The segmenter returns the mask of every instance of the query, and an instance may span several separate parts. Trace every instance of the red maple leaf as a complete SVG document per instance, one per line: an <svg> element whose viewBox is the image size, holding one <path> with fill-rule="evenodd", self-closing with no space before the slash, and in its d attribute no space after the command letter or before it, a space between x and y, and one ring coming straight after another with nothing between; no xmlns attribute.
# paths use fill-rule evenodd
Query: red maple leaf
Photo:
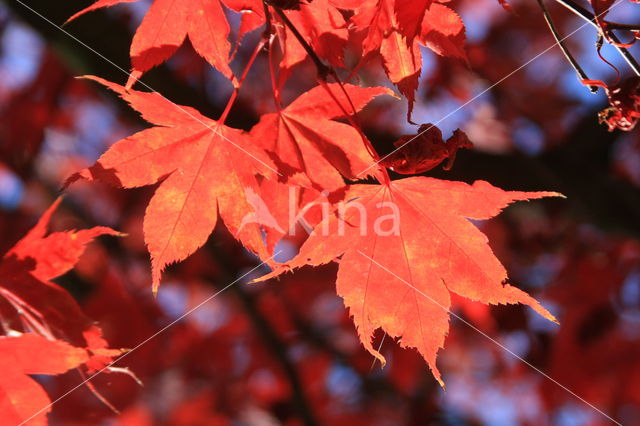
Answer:
<svg viewBox="0 0 640 426"><path fill-rule="evenodd" d="M464 45L466 38L464 25L462 20L456 12L450 8L439 3L433 3L425 12L420 31L417 37L420 43L424 45L439 55L454 57L461 59L466 60L466 56Z"/></svg>
<svg viewBox="0 0 640 426"><path fill-rule="evenodd" d="M345 48L349 34L347 23L340 11L334 6L332 0L315 0L311 2L286 1L282 2L270 1L266 3L271 6L270 11L273 27L278 37L282 56L279 66L282 81L287 78L292 68L307 58L308 53L295 36L289 27L273 9L275 7L279 8L318 57L328 60L334 66L343 66ZM243 19L239 31L239 37L243 37L246 32L256 29L265 23L265 16L263 8L252 8L248 6L241 6L242 0L233 0L229 5L235 10L243 10ZM287 7L290 3L292 7Z"/></svg>
<svg viewBox="0 0 640 426"><path fill-rule="evenodd" d="M414 0L412 1L395 1L394 7L399 29L406 38L411 42L419 32L427 10L434 2L434 0Z"/></svg>
<svg viewBox="0 0 640 426"><path fill-rule="evenodd" d="M342 176L354 180L362 170L369 169L374 160L367 151L359 134L352 126L333 120L345 116L345 111L351 111L351 103L357 112L375 97L384 94L394 95L390 90L381 87L363 88L348 84L344 84L344 93L338 84L326 85L336 99L334 100L323 86L317 86L301 95L287 107L275 113L262 115L260 121L251 131L251 135L272 157L284 175L290 177L289 182L305 186L316 185L320 190L327 189L331 191L345 185ZM350 100L345 96L345 91Z"/></svg>
<svg viewBox="0 0 640 426"><path fill-rule="evenodd" d="M28 272L38 280L47 281L60 276L73 268L85 250L86 245L101 235L107 235L120 236L120 233L109 228L100 226L84 230L72 230L52 233L48 235L47 229L52 215L62 200L58 199L45 212L33 228L4 255L5 259L13 257L18 260L33 262L35 266Z"/></svg>
<svg viewBox="0 0 640 426"><path fill-rule="evenodd" d="M77 346L90 347L87 337L95 343L97 348L103 345L97 340L101 333L91 320L85 316L76 302L66 290L51 281L69 271L77 262L84 251L86 245L99 235L122 235L112 229L104 227L96 227L86 230L57 232L47 235L47 229L51 216L62 200L58 199L43 215L31 231L11 249L5 254L0 265L0 273L4 278L0 286L0 294L10 305L15 307L17 317L16 330L21 325L27 326L29 331L35 331L47 336L62 337Z"/></svg>
<svg viewBox="0 0 640 426"><path fill-rule="evenodd" d="M443 383L436 365L436 354L443 345L449 326L450 292L489 304L527 304L547 319L555 321L554 317L526 293L508 284L506 271L489 247L487 237L467 219L488 219L496 215L512 201L560 195L548 192L507 192L479 180L472 185L423 177L413 177L392 182L388 185L353 185L344 198L350 201L338 207L337 214L330 216L317 226L296 257L282 267L259 279L263 280L279 275L287 270L308 265L321 265L339 259L339 267L336 285L338 294L342 297L352 316L361 341L368 351L384 363L384 358L372 345L373 332L379 327L392 337L398 338L401 346L416 348L427 362L437 380Z"/></svg>
<svg viewBox="0 0 640 426"><path fill-rule="evenodd" d="M70 294L51 280L66 273L77 263L87 244L100 235L121 235L110 228L96 227L86 230L55 232L47 235L47 229L51 216L62 200L58 199L47 210L27 235L5 254L0 265L0 276L4 277L0 285L0 299L3 311L3 328L13 336L0 338L0 417L4 420L17 418L22 422L50 404L48 397L37 383L26 374L61 374L70 369L82 367L85 372L91 373L104 368L124 350L108 348L108 344L102 337L102 331L83 312ZM46 409L33 420L37 424L45 424ZM93 387L88 384L92 391L108 405ZM129 373L125 368L118 371Z"/></svg>
<svg viewBox="0 0 640 426"><path fill-rule="evenodd" d="M204 244L217 223L218 212L228 228L245 246L264 259L269 258L258 224L251 223L241 227L243 218L255 212L245 196L246 188L258 189L255 175L270 176L275 172L267 155L244 133L201 115L194 109L174 104L157 94L132 90L127 92L124 87L95 77L89 77L116 92L148 121L157 125L117 142L92 166L70 177L67 184L81 178L91 180L98 179L117 186L130 188L160 183L147 208L144 220L145 241L151 255L153 292L157 292L162 271L166 265L183 260Z"/></svg>
<svg viewBox="0 0 640 426"><path fill-rule="evenodd" d="M47 425L46 414L51 410L49 397L42 387L28 375L38 374L49 375L58 375L80 366L88 361L89 356L86 350L71 345L61 340L49 340L42 336L32 333L15 336L0 336L0 414L3 424L21 424L28 421L30 425Z"/></svg>
<svg viewBox="0 0 640 426"><path fill-rule="evenodd" d="M344 59L344 51L348 38L347 24L341 13L327 0L315 0L311 3L301 5L300 10L288 10L284 12L305 40L318 56L327 60L334 66L342 66ZM289 69L301 62L307 57L307 53L288 27L282 23L276 27L283 51L284 56L280 64L280 71L286 74Z"/></svg>
<svg viewBox="0 0 640 426"><path fill-rule="evenodd" d="M142 74L167 60L183 43L187 35L195 50L226 77L237 83L229 65L231 45L228 39L230 29L225 13L222 0L154 0L133 38L130 50L132 73L126 86L130 88ZM92 5L73 15L67 22L71 21L86 13L100 8L113 6L117 4L134 2L138 0L99 0ZM262 3L257 0L231 0L228 5L238 11L246 9L262 10Z"/></svg>
<svg viewBox="0 0 640 426"><path fill-rule="evenodd" d="M459 16L451 9L437 2L426 0L415 2L407 2L392 0L380 0L363 3L355 10L351 20L357 30L367 33L362 43L363 57L376 52L380 54L387 75L409 102L408 116L410 120L421 71L422 57L419 45L424 45L440 55L465 59L464 47L465 37L464 26ZM345 9L353 8L353 3L349 1L334 0L338 7Z"/></svg>
<svg viewBox="0 0 640 426"><path fill-rule="evenodd" d="M409 101L409 110L411 111L415 98L415 92L417 88L421 69L421 55L418 44L405 38L399 28L394 10L394 0L379 0L375 1L362 3L355 11L351 20L357 31L362 31L366 33L362 43L363 57L377 52L381 55L386 73L389 78ZM338 5L346 9L349 4Z"/></svg>

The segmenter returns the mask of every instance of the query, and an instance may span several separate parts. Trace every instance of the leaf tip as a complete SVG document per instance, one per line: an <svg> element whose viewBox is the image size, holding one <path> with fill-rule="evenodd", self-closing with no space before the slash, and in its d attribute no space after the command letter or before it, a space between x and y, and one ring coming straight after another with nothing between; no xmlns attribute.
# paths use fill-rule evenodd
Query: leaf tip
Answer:
<svg viewBox="0 0 640 426"><path fill-rule="evenodd" d="M568 197L563 194L558 192L552 191L545 191L539 193L539 198L548 197L562 198L565 199Z"/></svg>
<svg viewBox="0 0 640 426"><path fill-rule="evenodd" d="M381 368L382 370L386 365L386 359L380 352L376 351L373 351L376 353L373 353L374 357L380 362Z"/></svg>
<svg viewBox="0 0 640 426"><path fill-rule="evenodd" d="M559 325L560 324L556 317L550 312L540 304L537 301L535 305L528 304L536 311L536 312L546 319L554 323Z"/></svg>
<svg viewBox="0 0 640 426"><path fill-rule="evenodd" d="M261 283L270 280L270 279L278 277L284 273L292 271L286 264L282 264L282 265L268 273L259 277L253 279L248 283L252 284Z"/></svg>

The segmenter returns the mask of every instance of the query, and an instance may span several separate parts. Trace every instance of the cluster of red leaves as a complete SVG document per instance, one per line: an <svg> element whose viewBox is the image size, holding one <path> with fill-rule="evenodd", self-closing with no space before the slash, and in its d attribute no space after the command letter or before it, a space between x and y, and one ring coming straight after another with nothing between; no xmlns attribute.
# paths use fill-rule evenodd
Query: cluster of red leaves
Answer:
<svg viewBox="0 0 640 426"><path fill-rule="evenodd" d="M419 47L421 43L439 54L464 58L464 28L459 17L442 2L422 1L417 4L387 0L362 2L326 0L283 6L272 2L266 10L260 2L224 2L233 9L244 11L239 37L268 19L281 44L280 83L273 88L278 112L264 115L249 133L224 125L224 116L216 122L191 108L174 104L159 95L130 89L138 76L168 58L188 34L196 50L223 74L237 82L229 67L228 22L213 3L155 1L135 34L131 50L133 73L126 87L92 77L116 92L154 126L116 143L94 165L69 179L97 179L126 188L161 183L149 204L144 219L144 236L152 259L153 291L157 291L163 268L187 257L204 244L216 224L218 213L231 233L247 248L276 269L264 279L304 265L320 265L340 258L337 290L351 311L363 345L383 362L383 358L371 345L373 330L380 328L401 341L402 346L417 348L440 381L435 360L448 329L449 292L491 304L525 303L552 321L553 316L523 292L505 283L508 275L487 244L487 238L467 219L489 219L513 201L558 195L553 193L505 192L485 182L467 184L423 178L390 181L384 165L410 174L429 170L448 157L450 167L457 148L471 146L465 135L458 131L446 144L434 126L422 126L413 145L402 138L396 146L404 145L389 162L379 166L371 145L350 115L360 110L376 96L389 92L385 89L321 83L284 108L280 105L278 89L292 68L306 57L310 49L334 66L344 66L344 49L349 38L360 39L362 61L379 54L388 76L412 106L422 63ZM245 194L253 194L277 204L259 181L277 180L286 184L331 191L343 188L343 201L357 200L364 208L365 216L330 214L315 229L332 229L330 234L312 233L296 257L283 266L275 263L262 235L269 230L264 221L246 220L259 214ZM399 233L387 233L379 224L387 218L386 203L393 203L392 219L400 219ZM381 184L345 186L344 179L361 179L372 173ZM219 31L202 43L204 20ZM80 13L120 2L102 0ZM350 124L335 120L346 117Z"/></svg>
<svg viewBox="0 0 640 426"><path fill-rule="evenodd" d="M465 34L463 22L453 10L443 4L449 1L422 0L415 2L409 2L389 0L368 1L353 7L353 1L336 1L338 7L354 10L352 22L356 29L364 35L362 42L362 62L375 55L382 58L384 68L387 75L409 102L409 119L411 114L422 66L422 55L420 51L420 45L426 46L439 55L462 59L466 59L464 48Z"/></svg>
<svg viewBox="0 0 640 426"><path fill-rule="evenodd" d="M364 87L339 82L328 85L324 80L283 108L278 93L293 69L310 55L314 61L325 60L334 67L345 67L345 48L360 45L358 66L378 56L389 79L408 100L410 118L422 64L420 44L439 54L464 59L464 27L458 15L441 1L422 0L418 2L331 0L295 2L224 1L154 0L131 44L132 73L125 87L90 76L118 94L154 126L116 142L94 165L70 177L67 184L79 179L100 180L125 189L158 184L144 216L144 238L152 261L152 291L157 292L165 266L186 259L205 243L220 217L228 229L245 247L274 268L262 281L299 267L340 261L336 290L350 310L363 346L384 364L384 358L372 345L373 334L379 327L406 347L416 348L443 385L435 360L448 331L451 293L489 304L526 304L552 322L554 317L526 293L506 283L508 274L489 247L487 238L470 220L490 219L513 201L560 195L548 192L507 192L479 180L472 185L417 176L391 182L386 167L407 174L423 173L447 159L449 169L458 148L472 145L459 130L446 142L435 127L424 124L413 139L401 138L395 145L399 150L382 163L353 116L377 96L393 93L383 87ZM39 369L25 361L15 374L60 373L81 365L88 373L104 368L119 351L110 349L68 293L49 281L72 268L87 242L99 234L117 234L108 228L44 235L52 207L29 235L6 255L2 268L9 280L2 287L4 299L27 331L37 332L46 339L5 337L6 346L16 348L6 356L15 357L34 344L59 355L55 364ZM236 39L264 24L281 46L278 80L272 75L276 112L263 114L258 124L248 131L225 125L225 113L216 121L187 106L177 105L158 94L132 89L140 75L168 59L188 37L195 50L239 89L245 76L237 78L229 66L233 53L224 6L244 13ZM273 261L273 247L283 232L273 233L274 225L257 219L256 196L272 206L287 203L269 183L341 194L332 204L333 213L317 221L317 226L294 258L282 265ZM131 0L101 0L70 18L97 9ZM370 175L379 181L374 184L346 184ZM24 417L27 409L18 404L15 416ZM361 207L344 214L357 203Z"/></svg>
<svg viewBox="0 0 640 426"><path fill-rule="evenodd" d="M315 0L311 2L269 2L274 26L280 40L283 57L280 63L280 73L285 76L308 55L290 29L273 9L282 10L285 17L290 20L317 55L338 67L344 66L344 51L349 41L356 42L361 46L361 59L356 69L375 56L381 58L388 77L409 100L409 117L414 102L422 65L422 56L419 46L424 45L439 55L465 59L465 34L463 22L453 10L445 5L450 0L421 0L417 2L386 0L355 1L351 0ZM223 10L223 4L233 11L242 12L242 20L238 33L238 38L265 23L265 8L260 0L189 1L155 0L136 32L131 45L132 72L126 87L130 88L141 75L169 58L184 41L187 36L196 51L235 85L239 82L228 64L232 48L229 39L230 27ZM96 9L137 0L99 0L94 4L72 16L69 21Z"/></svg>
<svg viewBox="0 0 640 426"><path fill-rule="evenodd" d="M48 209L30 232L4 255L0 268L3 279L0 285L0 315L5 336L0 338L0 365L2 380L0 384L0 418L17 424L29 420L37 424L46 424L45 414L50 410L48 397L42 388L27 375L32 374L58 375L76 367L84 376L103 369L123 350L109 349L100 329L84 314L72 296L63 288L51 281L72 269L84 251L87 244L99 235L121 235L109 228L97 227L87 230L57 232L47 235L47 227L51 216L60 202L59 199Z"/></svg>

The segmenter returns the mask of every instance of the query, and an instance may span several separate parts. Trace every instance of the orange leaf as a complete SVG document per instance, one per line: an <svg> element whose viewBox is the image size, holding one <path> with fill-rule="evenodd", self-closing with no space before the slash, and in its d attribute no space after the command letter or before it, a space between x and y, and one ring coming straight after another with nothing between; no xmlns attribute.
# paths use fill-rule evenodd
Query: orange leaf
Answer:
<svg viewBox="0 0 640 426"><path fill-rule="evenodd" d="M357 30L365 33L362 43L362 51L363 57L376 51L381 55L386 75L409 101L408 118L410 122L421 70L422 60L419 44L422 44L440 55L465 58L464 46L465 38L464 25L458 15L448 7L430 0L421 0L412 2L396 0L379 0L362 3L356 8L351 21ZM349 0L333 0L337 7L345 9L354 9L354 4Z"/></svg>
<svg viewBox="0 0 640 426"><path fill-rule="evenodd" d="M41 217L35 227L10 250L5 256L15 255L19 259L29 258L35 260L35 269L28 271L35 277L43 281L51 280L71 270L85 251L85 246L98 236L105 235L119 236L123 234L106 227L96 227L86 230L58 232L47 235L47 229L51 216L62 200L60 197L47 210Z"/></svg>
<svg viewBox="0 0 640 426"><path fill-rule="evenodd" d="M437 352L442 348L449 326L450 292L489 304L527 304L547 319L555 321L554 317L526 293L508 284L506 271L489 247L487 237L467 219L490 219L513 201L561 195L548 192L507 192L480 180L472 185L423 177L413 177L392 182L388 185L353 185L344 199L350 201L338 207L337 214L330 216L317 226L296 257L284 266L259 280L263 280L279 275L287 269L324 264L340 258L336 288L351 313L361 341L368 351L384 363L384 358L372 345L373 332L380 327L392 337L399 339L400 346L416 348L429 365L436 379L443 385L436 363Z"/></svg>
<svg viewBox="0 0 640 426"><path fill-rule="evenodd" d="M152 288L155 293L159 285L162 270L171 263L183 260L204 244L215 226L219 212L227 227L245 246L265 259L269 257L258 225L254 223L241 227L243 218L252 213L253 208L244 195L247 188L258 188L255 174L271 175L274 170L269 159L242 131L228 127L201 115L195 110L174 104L155 93L125 91L123 87L95 77L89 77L117 92L148 121L158 125L137 133L116 143L91 167L72 176L67 183L80 178L97 179L126 188L131 188L161 182L147 208L144 221L144 236L152 259Z"/></svg>
<svg viewBox="0 0 640 426"><path fill-rule="evenodd" d="M262 115L260 122L250 131L253 137L272 157L283 174L294 178L289 181L308 187L310 182L322 189L334 190L345 185L341 175L351 179L357 178L358 173L366 169L373 163L373 159L366 149L359 133L350 125L332 120L345 116L344 112L322 86L316 86L300 96L287 107L277 113ZM384 94L394 95L390 90L381 87L363 88L345 83L344 88L356 110L360 110L375 97ZM338 84L328 84L329 89L347 112L351 111L350 103Z"/></svg>
<svg viewBox="0 0 640 426"><path fill-rule="evenodd" d="M235 78L229 64L229 58L231 45L228 39L230 29L221 0L155 0L152 4L134 35L130 50L133 72L126 87L131 87L142 74L165 61L174 54L188 36L195 51L224 75L235 82ZM101 8L123 3L128 3L137 0L100 0L72 16L67 22L75 19L85 13ZM258 10L262 8L261 2L254 0L245 0L242 6Z"/></svg>
<svg viewBox="0 0 640 426"><path fill-rule="evenodd" d="M84 347L89 346L84 335L87 331L95 327L90 319L85 316L75 300L67 291L50 280L64 274L75 265L84 251L86 245L99 235L122 235L110 228L98 227L86 230L58 232L47 235L47 230L51 216L62 200L60 198L49 207L29 233L4 255L0 264L0 276L4 277L0 285L0 294L16 308L17 315L34 315L28 323L32 330L63 337L74 345Z"/></svg>
<svg viewBox="0 0 640 426"><path fill-rule="evenodd" d="M296 28L318 56L328 60L333 66L343 66L344 51L348 38L347 24L340 12L330 4L329 0L314 0L313 2L302 4L299 10L288 10L284 12ZM306 58L307 53L287 27L286 30L278 33L284 45L284 57L281 63L281 72L291 68Z"/></svg>
<svg viewBox="0 0 640 426"><path fill-rule="evenodd" d="M410 41L417 35L423 22L426 11L432 4L434 0L397 1L395 3L395 10L398 26L404 36Z"/></svg>
<svg viewBox="0 0 640 426"><path fill-rule="evenodd" d="M426 12L422 23L422 27L418 38L421 43L439 55L455 57L462 59L466 59L466 54L464 48L465 38L465 28L461 18L451 9L435 2Z"/></svg>
<svg viewBox="0 0 640 426"><path fill-rule="evenodd" d="M380 48L380 53L383 60L383 65L387 75L391 82L395 84L400 92L407 98L409 104L408 113L408 120L411 121L411 115L415 98L415 93L418 87L422 63L422 55L419 47L417 43L407 44L405 39L397 30L393 30L390 34L383 38Z"/></svg>
<svg viewBox="0 0 640 426"><path fill-rule="evenodd" d="M0 416L3 420L3 424L20 423L29 420L29 425L46 425L46 415L51 408L44 409L50 404L50 400L46 393L39 384L27 375L36 374L56 375L64 373L85 363L89 358L87 352L83 349L72 346L62 340L49 340L32 332L15 337L0 336ZM41 410L38 415L29 419Z"/></svg>
<svg viewBox="0 0 640 426"><path fill-rule="evenodd" d="M57 232L46 235L51 216L61 201L60 197L47 210L27 235L5 254L0 265L0 276L4 277L0 285L0 295L13 310L3 312L5 324L22 324L22 329L35 332L13 337L0 337L0 418L5 422L18 424L28 419L50 403L49 398L41 387L26 374L61 374L72 368L83 366L90 372L100 369L112 362L113 358L124 351L117 349L108 349L108 344L102 337L102 332L82 311L75 300L67 291L50 280L67 272L75 265L84 251L86 245L99 235L122 235L110 228L98 227L86 230ZM46 424L45 414L51 410L47 409L31 420L29 424ZM60 337L69 342L55 340L54 337ZM92 388L93 392L101 399L97 391Z"/></svg>

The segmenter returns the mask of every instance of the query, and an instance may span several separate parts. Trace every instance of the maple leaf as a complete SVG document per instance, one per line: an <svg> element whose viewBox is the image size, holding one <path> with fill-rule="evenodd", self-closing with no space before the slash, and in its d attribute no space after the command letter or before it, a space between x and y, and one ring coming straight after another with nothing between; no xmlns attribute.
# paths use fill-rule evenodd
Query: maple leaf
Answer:
<svg viewBox="0 0 640 426"><path fill-rule="evenodd" d="M413 177L392 182L388 185L352 185L344 199L350 201L338 207L337 214L330 216L317 226L294 259L259 280L275 277L287 270L304 266L325 264L340 258L336 285L338 294L342 297L352 316L360 339L367 350L383 363L385 359L372 345L373 332L379 327L392 337L398 338L401 346L416 348L426 361L438 382L443 383L436 365L436 354L443 345L449 326L450 292L489 304L527 304L547 319L555 321L554 317L528 294L508 284L506 271L489 247L487 237L467 219L490 219L513 201L561 195L553 192L518 192L504 191L481 180L471 184L422 177Z"/></svg>
<svg viewBox="0 0 640 426"><path fill-rule="evenodd" d="M196 52L236 85L236 80L229 65L229 60L231 45L228 39L230 29L221 0L154 0L133 37L130 53L133 70L126 87L130 88L141 75L170 58L182 44L187 36ZM97 2L73 15L67 22L71 21L88 12L101 8L123 3L129 3L138 0L98 0ZM229 7L260 10L263 4L257 0L232 0Z"/></svg>
<svg viewBox="0 0 640 426"><path fill-rule="evenodd" d="M408 100L408 108L407 119L411 123L411 116L415 100L415 93L419 85L419 78L421 73L422 57L418 43L412 43L408 46L400 32L394 29L389 35L382 39L382 41L379 52L383 59L383 66L389 79Z"/></svg>
<svg viewBox="0 0 640 426"><path fill-rule="evenodd" d="M29 259L35 262L34 269L28 270L31 275L43 281L51 280L64 274L73 268L84 252L87 244L98 236L103 235L121 236L122 234L110 228L100 226L84 230L73 230L54 233L47 235L47 228L52 215L63 199L59 198L50 206L40 218L37 224L12 248L6 253L5 258L14 256L18 259Z"/></svg>
<svg viewBox="0 0 640 426"><path fill-rule="evenodd" d="M427 10L435 0L414 0L412 1L395 1L394 7L399 29L400 29L402 34L411 42L419 32Z"/></svg>
<svg viewBox="0 0 640 426"><path fill-rule="evenodd" d="M437 54L441 56L448 56L466 60L466 56L464 45L466 38L464 24L458 14L450 8L439 3L433 3L425 12L420 32L417 37L420 43L424 45Z"/></svg>
<svg viewBox="0 0 640 426"><path fill-rule="evenodd" d="M287 0L283 2L266 2L272 6L281 9L297 31L318 57L328 60L334 66L343 66L345 49L349 34L346 21L338 9L333 5L331 0L317 0L307 3ZM271 16L275 24L274 28L279 40L282 55L279 66L282 79L288 76L292 68L307 58L308 54L299 41L278 14L272 12ZM255 9L251 10L247 9L247 13L243 13L243 17L247 16L247 21L241 25L240 35L265 23L265 17L263 9ZM285 7L290 3L290 7Z"/></svg>
<svg viewBox="0 0 640 426"><path fill-rule="evenodd" d="M89 357L85 350L71 345L61 340L49 340L32 332L17 336L0 336L0 416L5 424L21 424L29 420L29 425L47 425L46 414L51 411L51 407L46 408L51 402L47 394L41 386L29 376L34 374L55 375L62 374L87 362ZM41 413L32 418L37 412Z"/></svg>
<svg viewBox="0 0 640 426"><path fill-rule="evenodd" d="M439 55L465 59L464 47L465 37L464 26L461 19L452 9L432 0L422 0L415 2L410 2L391 0L379 0L363 3L355 10L351 20L357 31L366 32L362 43L363 57L376 52L380 54L386 74L390 80L409 101L408 118L410 122L422 65L422 56L419 45L424 45ZM350 1L334 0L339 8L348 9L354 6Z"/></svg>
<svg viewBox="0 0 640 426"><path fill-rule="evenodd" d="M258 148L246 134L203 116L193 109L174 104L156 93L128 91L123 87L96 77L88 77L115 91L148 121L156 125L117 142L90 167L70 177L67 185L78 179L99 180L124 188L132 188L161 182L147 208L144 220L144 236L152 260L152 290L157 293L162 270L169 264L183 260L204 244L217 223L218 212L229 230L249 249L264 259L269 259L258 224L251 223L241 227L243 218L255 212L245 196L246 187L258 190L255 174L270 176L275 172L266 153Z"/></svg>
<svg viewBox="0 0 640 426"><path fill-rule="evenodd" d="M81 368L90 373L103 369L124 350L108 348L108 343L102 337L102 331L83 312L70 294L51 280L66 273L77 263L87 244L100 235L122 235L110 228L96 227L87 230L56 232L47 235L47 229L51 216L61 201L60 197L47 210L27 235L5 254L0 265L0 276L4 277L0 285L0 295L5 306L14 310L3 310L3 328L13 334L20 333L14 330L21 328L32 333L22 334L18 337L0 337L0 418L5 420L17 418L19 424L48 405L50 401L46 394L36 382L29 378L26 374L61 374L72 368ZM46 409L33 420L34 424L46 424ZM105 404L110 405L89 383L90 388ZM136 379L127 369L118 369Z"/></svg>
<svg viewBox="0 0 640 426"><path fill-rule="evenodd" d="M347 24L341 13L327 0L314 0L313 2L302 6L299 11L286 11L285 13L300 33L318 56L328 60L333 66L342 66L344 59L344 51L348 38ZM285 71L306 58L307 54L291 32L287 27L283 35L281 30L281 39L285 41L285 55L280 65Z"/></svg>
<svg viewBox="0 0 640 426"><path fill-rule="evenodd" d="M409 117L412 110L421 69L422 59L418 44L405 38L399 28L394 10L394 0L379 0L375 2L364 2L353 13L352 22L357 30L364 31L366 35L362 43L363 57L375 52L379 53L383 60L383 65L387 75L391 81L409 101Z"/></svg>
<svg viewBox="0 0 640 426"><path fill-rule="evenodd" d="M46 235L51 216L61 201L60 198L49 207L29 233L4 255L0 267L0 275L4 277L0 287L1 295L15 306L21 306L20 310L31 316L27 318L29 326L44 333L63 336L76 346L88 347L86 337L99 336L101 332L84 314L68 292L50 280L63 275L75 265L84 251L86 245L99 235L123 235L107 227L96 227L86 230L58 232ZM95 349L101 349L98 344Z"/></svg>
<svg viewBox="0 0 640 426"><path fill-rule="evenodd" d="M360 171L369 169L374 160L367 151L360 135L352 126L333 120L345 116L344 110L351 111L350 102L357 112L377 96L384 94L394 95L392 91L381 87L363 88L348 84L343 85L344 93L338 84L327 84L328 89L335 95L335 101L322 86L317 86L301 95L288 106L275 113L263 115L258 123L251 130L252 137L268 152L283 174L290 177L289 182L307 186L315 184L320 189L334 190L345 185L342 176L354 180ZM346 109L341 109L336 100ZM345 96L345 91L350 100Z"/></svg>

